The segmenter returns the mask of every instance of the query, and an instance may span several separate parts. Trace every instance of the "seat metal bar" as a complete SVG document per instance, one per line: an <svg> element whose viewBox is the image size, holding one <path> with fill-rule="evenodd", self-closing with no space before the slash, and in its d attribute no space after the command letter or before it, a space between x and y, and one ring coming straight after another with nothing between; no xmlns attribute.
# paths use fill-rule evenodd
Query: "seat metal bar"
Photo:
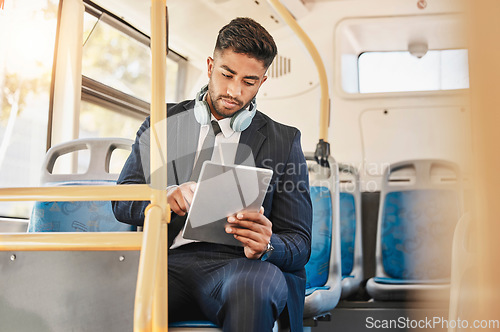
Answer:
<svg viewBox="0 0 500 332"><path fill-rule="evenodd" d="M0 234L0 251L61 251L76 250L81 251L136 250L140 250L142 245L142 233L134 232L78 232L74 233L39 233L15 234L17 233Z"/></svg>
<svg viewBox="0 0 500 332"><path fill-rule="evenodd" d="M45 187L28 187L6 188L0 188L0 201L100 201L98 200L107 201L111 200L118 201L138 201L151 199L151 187L146 184L132 184L128 185L93 185Z"/></svg>

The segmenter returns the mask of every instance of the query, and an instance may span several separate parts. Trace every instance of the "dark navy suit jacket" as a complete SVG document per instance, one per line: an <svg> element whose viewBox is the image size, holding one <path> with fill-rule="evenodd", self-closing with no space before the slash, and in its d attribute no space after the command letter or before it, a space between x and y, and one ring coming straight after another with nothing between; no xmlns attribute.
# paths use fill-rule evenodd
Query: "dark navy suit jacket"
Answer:
<svg viewBox="0 0 500 332"><path fill-rule="evenodd" d="M272 169L273 174L268 192L263 203L265 216L273 223L271 242L275 249L268 261L279 267L283 272L287 282L288 290L287 308L290 318L291 331L301 331L305 289L305 272L304 267L310 257L311 237L312 209L309 190L307 165L300 144L300 132L295 128L279 124L258 111L249 127L241 133L234 164L248 164L249 156L253 156L251 161L257 167ZM167 151L168 185L179 184L189 181L193 165L199 137L200 125L196 120L193 113L194 101L184 101L167 107ZM129 157L118 180L118 184L149 183L149 117L137 132L137 137ZM144 211L149 202L123 202L113 202L113 210L118 220L129 224L143 225ZM174 213L169 228L169 243L176 236L182 225L177 225ZM153 170L164 172L165 169Z"/></svg>

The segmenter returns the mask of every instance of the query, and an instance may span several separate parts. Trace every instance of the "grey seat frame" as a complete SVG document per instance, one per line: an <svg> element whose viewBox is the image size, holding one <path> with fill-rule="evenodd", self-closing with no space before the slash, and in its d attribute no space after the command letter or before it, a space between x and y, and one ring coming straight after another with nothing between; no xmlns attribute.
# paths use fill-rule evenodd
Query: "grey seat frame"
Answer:
<svg viewBox="0 0 500 332"><path fill-rule="evenodd" d="M48 150L42 165L40 183L42 186L83 185L111 185L115 183L120 174L110 172L110 164L113 152L118 149L131 152L133 141L125 138L87 138L77 139L59 144L52 147ZM88 151L89 155L88 168L82 173L78 173L73 165L72 169L70 173L54 173L56 162L61 156L80 151ZM33 214L29 222L28 231L32 231L37 228L37 223L40 221ZM112 223L120 224L113 216ZM120 225L124 226L119 229L125 230L124 224ZM34 209L38 209L36 203ZM76 153L73 157L77 157ZM136 227L128 227L132 229Z"/></svg>
<svg viewBox="0 0 500 332"><path fill-rule="evenodd" d="M330 190L332 202L332 224L331 247L328 278L325 285L330 289L320 289L316 290L305 298L304 317L307 326L307 320L329 314L329 311L336 307L340 299L342 287L341 264L340 239L340 225L339 202L339 169L336 161L330 156L328 159L329 167L324 167L318 164L313 164L309 172L309 182L310 186L325 186ZM306 154L306 160L313 160L312 154Z"/></svg>
<svg viewBox="0 0 500 332"><path fill-rule="evenodd" d="M42 165L41 184L75 181L92 181L96 180L109 181L116 181L119 175L115 173L111 173L109 168L112 152L117 149L122 149L130 151L134 140L123 138L82 138L59 144L49 149ZM90 154L89 167L84 173L60 174L54 174L54 168L57 158L63 155L81 150L88 150Z"/></svg>

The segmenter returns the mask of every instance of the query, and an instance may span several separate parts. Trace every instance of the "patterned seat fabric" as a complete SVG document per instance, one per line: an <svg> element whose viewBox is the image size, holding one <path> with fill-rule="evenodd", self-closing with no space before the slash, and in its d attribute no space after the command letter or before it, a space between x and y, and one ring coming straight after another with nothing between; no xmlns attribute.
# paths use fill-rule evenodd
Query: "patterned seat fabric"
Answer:
<svg viewBox="0 0 500 332"><path fill-rule="evenodd" d="M311 186L310 191L313 209L312 239L311 252L311 256L309 262L305 265L307 278L306 285L306 290L324 286L328 279L329 268L332 239L332 200L330 190L326 187Z"/></svg>
<svg viewBox="0 0 500 332"><path fill-rule="evenodd" d="M424 280L449 278L450 272L451 245L454 227L460 216L459 200L456 191L446 190L429 189L425 190L396 191L388 194L385 201L382 220L382 259L384 270L389 277L400 279Z"/></svg>
<svg viewBox="0 0 500 332"><path fill-rule="evenodd" d="M36 202L33 209L31 218L27 232L109 232L136 231L136 227L117 221L113 213L110 201L78 201L74 202ZM86 184L114 185L114 181L86 182ZM63 185L80 185L85 184L85 182L68 182Z"/></svg>

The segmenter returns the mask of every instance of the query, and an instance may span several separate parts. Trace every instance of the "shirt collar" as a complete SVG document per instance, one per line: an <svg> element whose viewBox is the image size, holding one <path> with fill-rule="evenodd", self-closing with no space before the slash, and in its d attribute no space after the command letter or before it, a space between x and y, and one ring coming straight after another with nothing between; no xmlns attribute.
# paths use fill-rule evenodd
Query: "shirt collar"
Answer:
<svg viewBox="0 0 500 332"><path fill-rule="evenodd" d="M234 133L235 132L231 127L231 118L224 118L220 120L216 120L216 118L211 113L211 121L213 120L217 121L225 138L227 138L231 137Z"/></svg>

